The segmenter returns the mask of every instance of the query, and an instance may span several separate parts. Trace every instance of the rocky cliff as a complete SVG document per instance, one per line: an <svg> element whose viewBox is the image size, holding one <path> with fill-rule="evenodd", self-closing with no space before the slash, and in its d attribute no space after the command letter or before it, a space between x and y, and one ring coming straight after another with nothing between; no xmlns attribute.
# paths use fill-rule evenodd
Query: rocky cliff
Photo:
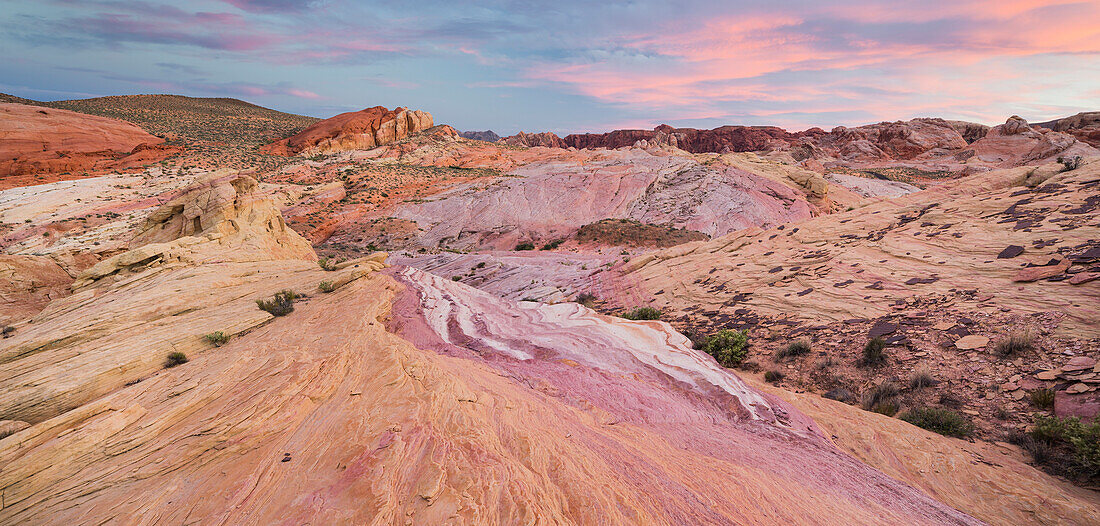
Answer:
<svg viewBox="0 0 1100 526"><path fill-rule="evenodd" d="M391 143L434 126L434 122L430 113L405 109L400 107L390 110L379 105L356 112L348 112L323 120L288 138L266 145L262 149L267 152L279 155L311 155L349 150L368 149Z"/></svg>

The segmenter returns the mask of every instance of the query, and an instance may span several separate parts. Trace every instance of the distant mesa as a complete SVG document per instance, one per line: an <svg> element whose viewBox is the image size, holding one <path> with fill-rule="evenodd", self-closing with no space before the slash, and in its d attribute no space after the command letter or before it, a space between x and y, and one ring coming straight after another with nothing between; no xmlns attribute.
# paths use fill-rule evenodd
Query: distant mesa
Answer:
<svg viewBox="0 0 1100 526"><path fill-rule="evenodd" d="M497 142L502 138L490 129L485 131L465 131L460 133L461 137L468 139L490 142Z"/></svg>
<svg viewBox="0 0 1100 526"><path fill-rule="evenodd" d="M434 126L433 117L429 112L408 110L401 107L390 110L380 105L359 111L344 113L321 121L288 138L264 146L260 150L277 155L311 155L361 149L368 149L391 143Z"/></svg>

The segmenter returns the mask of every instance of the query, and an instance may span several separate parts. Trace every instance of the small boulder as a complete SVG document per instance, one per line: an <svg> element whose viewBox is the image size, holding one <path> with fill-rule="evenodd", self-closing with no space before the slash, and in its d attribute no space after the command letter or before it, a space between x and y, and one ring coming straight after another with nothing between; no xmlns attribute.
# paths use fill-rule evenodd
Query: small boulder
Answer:
<svg viewBox="0 0 1100 526"><path fill-rule="evenodd" d="M968 335L956 340L955 344L958 349L963 350L971 350L985 347L990 341L988 337L977 335Z"/></svg>

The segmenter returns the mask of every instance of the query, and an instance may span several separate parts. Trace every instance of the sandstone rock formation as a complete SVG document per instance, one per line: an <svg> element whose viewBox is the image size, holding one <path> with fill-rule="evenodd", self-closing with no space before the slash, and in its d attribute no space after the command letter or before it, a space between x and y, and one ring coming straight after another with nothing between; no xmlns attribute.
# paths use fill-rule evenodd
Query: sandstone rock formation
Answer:
<svg viewBox="0 0 1100 526"><path fill-rule="evenodd" d="M1100 172L1100 162L1092 161L1077 170L1062 172L1031 189L1021 184L1031 169L1025 167L974 176L894 199L867 205L858 211L829 215L775 228L742 230L707 242L695 243L631 260L624 268L631 283L648 291L666 290L658 305L676 309L747 308L759 314L820 320L872 318L891 312L894 302L913 294L978 289L1017 312L1059 311L1066 314L1060 330L1085 336L1100 320L1091 305L1097 294L1095 286L1066 284L1069 275L1089 269L1100 253L1088 252L1100 236L1100 228L1090 219L1100 214L1100 202L1095 197L1095 175ZM1024 265L1039 265L1048 280L1027 284L1014 281ZM1007 245L1029 246L1030 261L996 258ZM725 295L732 291L744 293L750 297L736 306L726 303ZM832 286L851 278L851 286ZM769 251L769 259L752 256Z"/></svg>
<svg viewBox="0 0 1100 526"><path fill-rule="evenodd" d="M1074 136L1079 140L1088 144L1096 148L1100 148L1100 112L1083 112L1072 116L1041 123L1036 125L1058 132L1066 133Z"/></svg>
<svg viewBox="0 0 1100 526"><path fill-rule="evenodd" d="M967 167L981 169L1047 162L1060 155L1080 155L1084 157L1100 153L1088 144L1097 132L1100 113L1082 113L1077 116L1044 123L1059 129L1054 132L1033 129L1016 116L1006 125L990 128L980 124L934 118L918 118L907 121L885 122L851 128L841 126L826 132L816 127L797 133L770 126L725 126L709 130L678 128L662 125L650 130L618 130L601 134L572 134L562 139L565 145L580 148L605 148L670 146L694 153L708 153L787 151L797 161L805 164L854 167L892 165L908 166L928 170L964 171Z"/></svg>
<svg viewBox="0 0 1100 526"><path fill-rule="evenodd" d="M545 132L528 134L521 131L518 134L500 139L500 143L511 146L532 147L566 148L567 144L562 139L552 132Z"/></svg>
<svg viewBox="0 0 1100 526"><path fill-rule="evenodd" d="M159 161L177 150L159 147L164 141L131 124L122 121L64 110L12 103L0 103L0 170L0 189L49 181L55 178L35 179L29 176L126 168Z"/></svg>
<svg viewBox="0 0 1100 526"><path fill-rule="evenodd" d="M419 243L423 246L512 248L523 239L547 241L571 235L578 227L607 218L622 218L698 231L713 236L756 225L773 224L811 217L813 209L795 183L786 184L746 171L722 165L705 166L686 157L656 156L642 150L580 153L583 162L534 162L512 170L517 177L458 185L441 192L428 202L403 203L390 215L420 224Z"/></svg>
<svg viewBox="0 0 1100 526"><path fill-rule="evenodd" d="M290 137L264 146L263 150L276 155L312 155L350 150L367 149L391 143L434 126L434 122L430 112L407 110L400 107L390 110L379 105L356 112L344 113L319 122Z"/></svg>
<svg viewBox="0 0 1100 526"><path fill-rule="evenodd" d="M1023 119L1017 116L1012 116L1004 124L993 127L984 137L957 155L961 158L980 160L994 165L1008 167L1034 163L1038 161L1051 161L1058 157L1071 157L1078 156L1087 157L1100 155L1100 151L1084 143L1078 141L1071 135L1065 133L1048 131L1042 128L1033 128Z"/></svg>
<svg viewBox="0 0 1100 526"><path fill-rule="evenodd" d="M488 142L497 142L502 138L490 129L485 131L464 131L459 134L464 138Z"/></svg>
<svg viewBox="0 0 1100 526"><path fill-rule="evenodd" d="M315 255L308 241L286 226L281 215L270 199L257 195L257 182L250 177L229 173L215 173L206 176L170 199L149 217L130 243L133 249L100 261L79 275L73 287L79 289L108 276L116 280L123 279L135 272L142 272L151 266L171 262L184 263L273 260L288 259L315 260Z"/></svg>
<svg viewBox="0 0 1100 526"><path fill-rule="evenodd" d="M53 260L47 257L27 255L0 255L0 325L6 325L37 313L52 300L60 298L68 294L72 278L66 271Z"/></svg>

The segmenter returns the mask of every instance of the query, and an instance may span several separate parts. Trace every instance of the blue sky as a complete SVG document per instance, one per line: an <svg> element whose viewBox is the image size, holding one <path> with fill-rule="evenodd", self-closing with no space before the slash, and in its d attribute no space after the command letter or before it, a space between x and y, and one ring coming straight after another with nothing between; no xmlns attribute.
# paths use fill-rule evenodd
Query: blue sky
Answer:
<svg viewBox="0 0 1100 526"><path fill-rule="evenodd" d="M437 121L464 130L583 132L658 125L712 127L727 124L771 124L797 129L935 116L994 124L1015 113L1033 121L1100 108L1100 2L1013 0L987 1L711 1L699 2L637 1L355 2L340 0L207 0L188 2L97 0L0 1L0 42L5 60L0 63L0 91L45 101L116 94L155 93L235 97L276 109L322 117L375 105L411 107L432 112Z"/></svg>

